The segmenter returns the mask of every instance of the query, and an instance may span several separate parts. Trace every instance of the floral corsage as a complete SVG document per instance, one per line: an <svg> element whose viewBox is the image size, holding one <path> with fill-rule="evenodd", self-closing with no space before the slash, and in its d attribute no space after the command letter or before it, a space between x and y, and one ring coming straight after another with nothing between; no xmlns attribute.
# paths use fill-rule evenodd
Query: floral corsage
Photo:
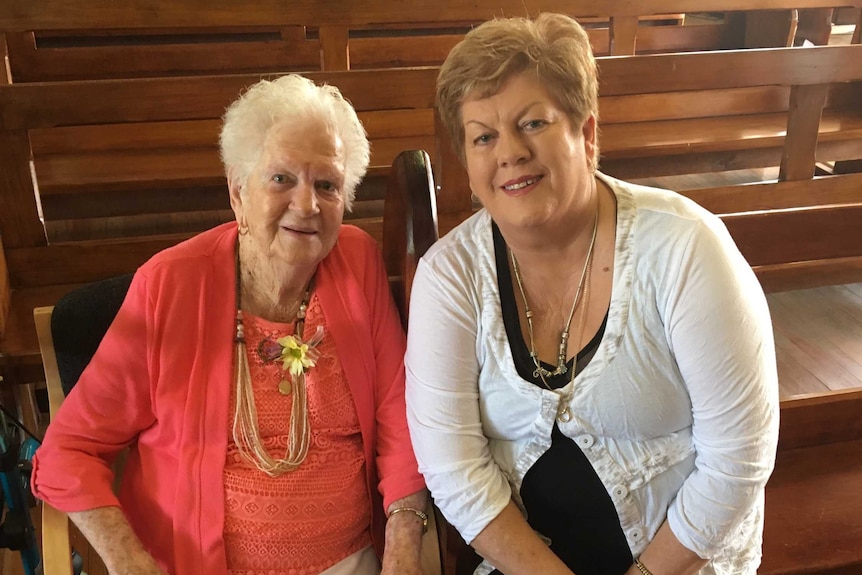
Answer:
<svg viewBox="0 0 862 575"><path fill-rule="evenodd" d="M290 377L290 383L284 378L279 385L279 391L286 395L291 392L292 384L296 384L300 379L305 377L306 372L315 366L320 356L320 352L315 347L324 339L324 326L318 326L314 335L305 343L299 335L290 335L274 340L271 336L262 340L258 347L258 355L265 363L282 362L282 371Z"/></svg>

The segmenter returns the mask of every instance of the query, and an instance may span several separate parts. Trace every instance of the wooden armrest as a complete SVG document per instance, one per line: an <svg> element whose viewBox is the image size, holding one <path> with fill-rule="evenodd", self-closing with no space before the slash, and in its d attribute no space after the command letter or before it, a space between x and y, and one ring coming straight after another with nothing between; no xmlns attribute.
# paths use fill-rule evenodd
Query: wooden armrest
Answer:
<svg viewBox="0 0 862 575"><path fill-rule="evenodd" d="M72 575L71 551L69 535L69 520L65 513L43 502L42 507L42 575Z"/></svg>
<svg viewBox="0 0 862 575"><path fill-rule="evenodd" d="M71 552L69 533L69 522L67 514L42 501L42 523L41 527L42 541L42 575L72 575ZM65 397L61 385L51 333L51 317L53 306L34 308L33 313L45 374L49 398L50 413L52 420Z"/></svg>

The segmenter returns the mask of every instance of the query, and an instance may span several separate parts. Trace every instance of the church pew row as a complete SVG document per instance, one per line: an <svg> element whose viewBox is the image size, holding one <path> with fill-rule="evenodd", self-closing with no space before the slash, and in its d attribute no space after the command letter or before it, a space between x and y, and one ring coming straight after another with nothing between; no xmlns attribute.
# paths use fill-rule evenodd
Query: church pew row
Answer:
<svg viewBox="0 0 862 575"><path fill-rule="evenodd" d="M451 0L430 4L417 0L383 2L342 0L328 3L328 10L318 9L313 2L292 2L288 8L273 0L254 0L238 9L235 5L189 0L133 1L120 3L103 0L72 3L68 0L9 0L0 6L0 30L5 31L11 81L21 82L214 74L326 71L440 64L453 45L473 26L491 17L533 15L543 11L563 12L578 18L586 25L597 55L615 55L784 46L792 45L800 13L821 15L819 19L818 41L828 37L828 16L835 7L860 8L861 0L706 0L697 5L699 12L724 15L695 25L678 25L692 5L680 0L655 0L650 2L545 0L528 6L518 0L466 3Z"/></svg>
<svg viewBox="0 0 862 575"><path fill-rule="evenodd" d="M232 75L172 78L31 83L0 86L0 221L6 268L0 288L3 339L0 345L0 367L7 382L35 381L40 361L30 310L37 305L50 305L71 286L132 271L152 254L214 224L231 218L215 144L219 117L227 104L259 75ZM769 291L853 281L862 276L862 188L858 172L813 178L815 161L861 158L859 87L862 80L862 45L600 58L603 169L615 176L695 172L781 163L781 181L685 192L723 217L747 258ZM308 73L314 80L338 85L363 116L373 145L372 171L358 193L355 214L349 219L382 241L382 206L388 166L399 149L427 149L437 174L437 207L444 232L473 212L464 173L432 111L436 68L382 70ZM628 138L641 138L638 149L627 145Z"/></svg>
<svg viewBox="0 0 862 575"><path fill-rule="evenodd" d="M862 197L858 172L813 178L815 162L862 158L861 99L862 45L600 58L603 170L621 177L716 171L731 168L781 164L780 181L684 192L722 216L766 287L772 291L858 279L862 265L859 237ZM0 347L5 365L39 362L28 310L18 313L20 306L50 304L65 287L131 271L155 252L231 216L215 143L220 113L243 88L259 79L254 75L15 84L0 87L0 220L8 277L3 291L7 333ZM353 221L380 239L384 177L398 149L428 149L438 177L437 203L443 232L473 210L463 169L453 155L433 113L435 68L309 73L313 79L338 85L361 113L373 143L372 170L359 192Z"/></svg>

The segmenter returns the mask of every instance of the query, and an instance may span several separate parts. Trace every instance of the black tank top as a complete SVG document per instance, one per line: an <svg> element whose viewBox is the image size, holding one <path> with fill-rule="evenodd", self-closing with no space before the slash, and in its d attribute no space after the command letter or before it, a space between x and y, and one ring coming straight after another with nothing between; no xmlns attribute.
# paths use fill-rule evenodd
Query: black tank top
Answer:
<svg viewBox="0 0 862 575"><path fill-rule="evenodd" d="M563 435L555 422L553 428L550 447L536 462L524 477L520 491L521 498L526 509L530 526L551 541L550 549L577 575L622 575L632 566L633 559L611 498L588 459L573 440ZM539 378L533 377L534 365L522 335L509 266L506 245L496 225L492 224L498 280L504 324L516 369L522 378L544 389L544 385ZM578 373L589 363L603 337L607 322L607 312L603 323L593 338L577 355L577 367ZM567 373L546 378L548 385L555 390L567 384L571 376ZM571 370L575 361L569 361L567 367ZM543 365L552 370L555 366Z"/></svg>

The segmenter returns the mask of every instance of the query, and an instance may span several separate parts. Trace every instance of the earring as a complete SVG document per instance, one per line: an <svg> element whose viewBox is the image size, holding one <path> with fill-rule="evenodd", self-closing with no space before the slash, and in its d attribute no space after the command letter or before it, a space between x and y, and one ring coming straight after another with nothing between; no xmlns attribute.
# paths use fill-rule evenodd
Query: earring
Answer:
<svg viewBox="0 0 862 575"><path fill-rule="evenodd" d="M245 223L245 219L243 218L242 222L238 224L238 232L240 236L244 236L248 234L249 232L249 226Z"/></svg>

